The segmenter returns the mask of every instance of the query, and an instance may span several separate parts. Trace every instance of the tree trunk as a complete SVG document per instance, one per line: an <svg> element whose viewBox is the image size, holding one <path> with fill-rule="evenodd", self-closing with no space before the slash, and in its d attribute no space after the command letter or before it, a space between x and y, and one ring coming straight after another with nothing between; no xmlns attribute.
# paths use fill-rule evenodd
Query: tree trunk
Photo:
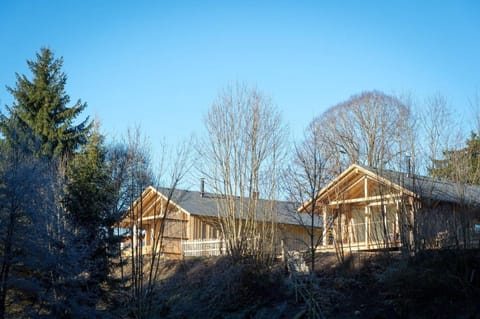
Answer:
<svg viewBox="0 0 480 319"><path fill-rule="evenodd" d="M15 219L14 212L11 212L9 217L9 223L7 228L7 232L4 243L4 253L0 275L0 319L2 319L5 317L6 305L6 297L8 288L8 284L9 274L11 263L11 256L13 240L12 241Z"/></svg>

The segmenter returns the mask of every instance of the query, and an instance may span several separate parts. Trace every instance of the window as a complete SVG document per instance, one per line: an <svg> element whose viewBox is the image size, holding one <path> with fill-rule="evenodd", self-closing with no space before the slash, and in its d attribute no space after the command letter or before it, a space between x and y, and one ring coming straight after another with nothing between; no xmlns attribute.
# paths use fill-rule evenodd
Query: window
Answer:
<svg viewBox="0 0 480 319"><path fill-rule="evenodd" d="M478 234L480 234L480 224L475 224L474 227L474 232Z"/></svg>

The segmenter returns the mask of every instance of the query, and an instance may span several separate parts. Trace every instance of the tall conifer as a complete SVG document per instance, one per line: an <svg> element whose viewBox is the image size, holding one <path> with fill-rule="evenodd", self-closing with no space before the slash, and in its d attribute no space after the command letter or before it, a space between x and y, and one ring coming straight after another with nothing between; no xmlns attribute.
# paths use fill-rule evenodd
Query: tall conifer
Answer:
<svg viewBox="0 0 480 319"><path fill-rule="evenodd" d="M82 266L90 275L88 282L90 290L98 288L99 283L106 281L109 270L109 246L116 240L108 235L115 221L111 216L111 209L114 204L113 183L110 170L106 158L107 151L97 123L89 136L87 142L76 155L71 162L67 170L67 193L65 197L65 205L74 225L77 235L89 249L87 259Z"/></svg>
<svg viewBox="0 0 480 319"><path fill-rule="evenodd" d="M75 120L87 106L79 100L71 107L67 106L70 102L70 97L65 91L67 76L62 70L63 58L55 58L54 52L47 48L41 48L37 54L35 61L26 61L32 74L32 80L25 75L16 74L16 84L14 88L7 87L8 91L14 96L14 101L12 105L7 107L9 116L0 113L0 129L7 143L14 143L18 140L18 136L12 136L10 127L14 126L21 128L21 132L24 136L22 140L28 139L27 144L31 147L34 154L51 158L71 155L81 145L85 143L91 124L88 117L76 125Z"/></svg>

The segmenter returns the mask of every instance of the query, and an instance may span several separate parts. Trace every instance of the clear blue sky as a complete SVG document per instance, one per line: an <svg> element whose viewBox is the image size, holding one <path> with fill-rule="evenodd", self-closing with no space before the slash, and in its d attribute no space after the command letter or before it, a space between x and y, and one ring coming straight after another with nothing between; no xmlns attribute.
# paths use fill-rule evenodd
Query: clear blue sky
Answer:
<svg viewBox="0 0 480 319"><path fill-rule="evenodd" d="M33 59L41 46L48 46L64 59L64 71L69 75L67 90L73 101L79 98L88 103L87 113L100 117L104 131L111 137L124 135L128 127L140 125L155 149L156 140L164 138L172 144L202 130L203 117L220 89L231 82L240 81L255 85L271 97L280 109L293 134L298 137L311 119L329 107L365 90L381 90L387 93L412 93L420 100L437 92L447 96L452 106L465 115L470 100L480 91L480 1L181 1L96 1L0 0L0 107L12 103L4 85L15 86L15 73L28 73L26 59Z"/></svg>

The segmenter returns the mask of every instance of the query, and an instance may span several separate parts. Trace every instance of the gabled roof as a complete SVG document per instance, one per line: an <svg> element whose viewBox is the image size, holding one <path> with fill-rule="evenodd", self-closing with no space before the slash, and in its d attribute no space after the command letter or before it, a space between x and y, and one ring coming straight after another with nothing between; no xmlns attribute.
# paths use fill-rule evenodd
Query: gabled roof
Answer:
<svg viewBox="0 0 480 319"><path fill-rule="evenodd" d="M387 177L384 177L373 170L373 169L356 164L353 164L345 170L319 191L316 197L316 201L326 204L342 201L346 199L360 199L365 198L365 186L364 182L368 183L368 193L372 196L376 191L379 192L379 185L386 186L388 187L388 192L405 193L411 196L415 196L415 194L402 186L391 179ZM311 204L311 200L300 207L298 211L306 211Z"/></svg>
<svg viewBox="0 0 480 319"><path fill-rule="evenodd" d="M425 199L429 199L460 204L468 206L480 206L480 186L471 184L459 183L449 181L415 174L410 174L389 170L383 170L376 173ZM371 172L375 170L370 168Z"/></svg>
<svg viewBox="0 0 480 319"><path fill-rule="evenodd" d="M392 191L398 191L411 196L419 198L460 204L468 206L480 206L480 186L476 185L457 183L436 179L430 177L384 169L383 170L357 164L353 164L322 189L317 196L317 200L326 200L332 197L332 191L340 189L342 190L351 189L356 182L365 177L382 185L390 187Z"/></svg>
<svg viewBox="0 0 480 319"><path fill-rule="evenodd" d="M171 192L170 203L178 208L185 213L191 215L207 217L218 217L218 201L221 195L210 193L204 193L202 197L202 192L179 189L175 189L172 194L170 188L156 188L150 186L141 194L148 200L144 203L146 210L153 206L154 199L151 198L156 194L160 196L165 203ZM306 214L298 214L294 203L286 201L274 201L263 199L258 199L258 207L257 212L258 220L263 220L263 212L262 208L272 204L276 213L276 222L281 224L300 225L308 225L311 223L310 216ZM322 227L322 220L318 215L315 219L315 227ZM240 201L238 197L235 200ZM137 200L134 205L139 201Z"/></svg>

